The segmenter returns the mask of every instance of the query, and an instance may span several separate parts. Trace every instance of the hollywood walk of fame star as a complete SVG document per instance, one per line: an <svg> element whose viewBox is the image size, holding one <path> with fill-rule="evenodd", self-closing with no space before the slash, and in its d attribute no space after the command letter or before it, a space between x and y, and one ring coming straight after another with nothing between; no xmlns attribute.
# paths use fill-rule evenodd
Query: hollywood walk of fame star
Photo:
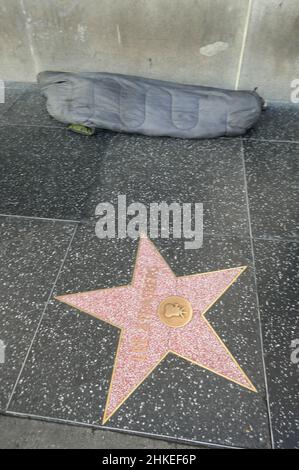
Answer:
<svg viewBox="0 0 299 470"><path fill-rule="evenodd" d="M204 315L219 298L236 280L244 270L243 266L211 272L177 277L149 239L141 237L139 242L132 282L128 285L118 287L58 296L56 299L112 325L118 327L121 331L103 419L104 424L165 357L168 353L172 353L244 387L252 391L257 391L254 386L233 357Z"/></svg>

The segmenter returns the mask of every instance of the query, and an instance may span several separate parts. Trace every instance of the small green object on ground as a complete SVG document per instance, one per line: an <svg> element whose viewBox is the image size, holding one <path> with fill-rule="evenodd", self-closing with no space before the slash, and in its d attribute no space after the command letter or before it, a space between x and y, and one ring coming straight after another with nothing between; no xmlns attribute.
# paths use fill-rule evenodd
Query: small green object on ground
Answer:
<svg viewBox="0 0 299 470"><path fill-rule="evenodd" d="M93 128L91 128L81 124L69 124L67 127L67 129L71 131L79 134L84 135L90 136L95 134L95 129Z"/></svg>

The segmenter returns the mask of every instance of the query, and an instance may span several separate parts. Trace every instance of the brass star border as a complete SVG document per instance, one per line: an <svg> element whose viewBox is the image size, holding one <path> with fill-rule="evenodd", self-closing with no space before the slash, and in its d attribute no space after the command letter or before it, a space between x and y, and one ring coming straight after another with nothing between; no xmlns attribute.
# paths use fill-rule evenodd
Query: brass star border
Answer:
<svg viewBox="0 0 299 470"><path fill-rule="evenodd" d="M249 390L257 393L257 390L224 343L215 330L205 317L206 314L213 306L237 280L247 267L243 266L195 274L184 276L177 276L153 243L146 237L141 237L139 241L134 263L132 281L128 284L109 288L99 289L71 294L67 294L55 297L55 299L68 305L109 324L119 329L120 333L119 339L114 361L106 403L104 411L102 423L105 424L125 402L138 388L160 364L166 357L170 353L190 362L191 363L216 374ZM168 349L158 361L155 361L153 365L136 385L130 387L130 391L125 396L113 409L113 411L108 412L116 372L119 358L120 349L123 344L125 333L125 329L110 320L101 318L101 314L96 314L95 312L80 306L74 300L80 299L83 296L90 296L107 292L111 293L126 288L133 288L136 280L137 263L140 257L141 243L146 238L146 243L150 243L162 263L166 265L172 275L175 279L198 278L201 276L206 276L219 273L223 273L234 270L238 270L237 274L231 280L219 293L214 299L199 315L207 327L212 333L232 361L246 379L249 385L247 385L224 374L197 361L193 360L179 353L172 349Z"/></svg>

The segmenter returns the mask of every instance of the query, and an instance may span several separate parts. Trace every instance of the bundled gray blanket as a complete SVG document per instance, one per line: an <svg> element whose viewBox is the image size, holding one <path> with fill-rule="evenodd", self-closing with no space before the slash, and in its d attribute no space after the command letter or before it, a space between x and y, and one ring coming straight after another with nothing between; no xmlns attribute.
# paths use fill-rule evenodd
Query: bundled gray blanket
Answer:
<svg viewBox="0 0 299 470"><path fill-rule="evenodd" d="M66 123L82 124L89 127L97 127L121 132L136 133L157 136L167 136L187 138L207 138L221 136L233 136L244 134L260 117L263 99L254 91L232 91L214 88L181 84L132 76L107 73L80 73L54 72L43 72L38 75L38 79L42 92L47 99L47 109L50 115L59 121Z"/></svg>

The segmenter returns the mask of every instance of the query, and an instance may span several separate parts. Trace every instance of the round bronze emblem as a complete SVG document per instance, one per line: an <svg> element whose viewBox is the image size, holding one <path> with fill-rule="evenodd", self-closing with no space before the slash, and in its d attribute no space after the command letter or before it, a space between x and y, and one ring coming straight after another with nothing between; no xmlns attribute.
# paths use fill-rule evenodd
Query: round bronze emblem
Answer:
<svg viewBox="0 0 299 470"><path fill-rule="evenodd" d="M170 296L161 302L158 307L158 313L160 320L168 326L175 328L182 327L188 323L192 320L193 312L192 307L189 301L184 298L176 296Z"/></svg>

